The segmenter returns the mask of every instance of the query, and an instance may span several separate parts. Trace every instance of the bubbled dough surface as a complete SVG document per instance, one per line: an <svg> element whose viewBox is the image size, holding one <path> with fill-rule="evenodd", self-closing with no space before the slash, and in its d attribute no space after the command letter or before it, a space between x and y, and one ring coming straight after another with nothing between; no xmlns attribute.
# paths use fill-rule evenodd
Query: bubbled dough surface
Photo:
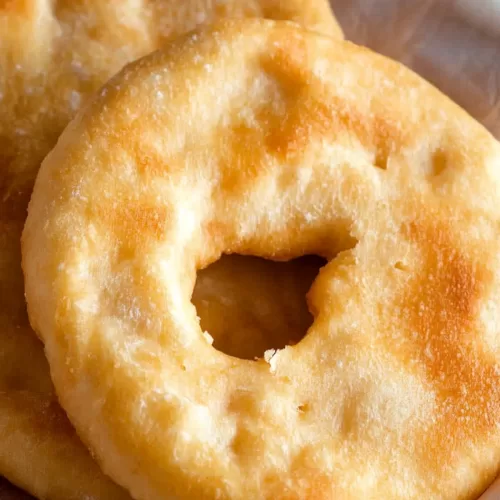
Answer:
<svg viewBox="0 0 500 500"><path fill-rule="evenodd" d="M58 394L76 427L102 461L106 471L139 498L156 499L172 493L179 498L427 498L474 499L493 480L500 462L499 307L500 292L499 227L500 145L475 121L428 84L398 64L360 48L302 32L290 26L253 22L224 25L134 64L114 79L64 133L57 147L45 160L36 184L24 236L24 266L31 323L44 339ZM196 269L215 261L222 252L235 252L282 260L313 252L329 259L307 296L315 321L305 339L257 362L234 359L215 350L203 335L190 299Z"/></svg>
<svg viewBox="0 0 500 500"><path fill-rule="evenodd" d="M280 18L290 17L320 31L338 33L326 1L308 2L235 1L220 3L209 1L91 1L7 0L0 3L0 341L0 473L37 496L68 500L86 495L91 498L122 498L127 496L102 475L78 440L57 403L42 348L29 326L25 308L19 242L34 179L42 159L55 144L60 133L91 93L125 64L155 49L169 38L219 16L265 15ZM238 322L238 315L233 315L231 321ZM238 298L233 296L236 311Z"/></svg>

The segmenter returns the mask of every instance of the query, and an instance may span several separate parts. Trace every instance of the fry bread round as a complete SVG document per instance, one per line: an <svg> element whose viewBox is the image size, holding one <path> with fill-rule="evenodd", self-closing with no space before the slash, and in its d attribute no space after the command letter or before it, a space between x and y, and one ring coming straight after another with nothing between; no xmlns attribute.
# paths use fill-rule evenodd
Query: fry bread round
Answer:
<svg viewBox="0 0 500 500"><path fill-rule="evenodd" d="M212 1L163 0L142 2L99 0L92 1L0 0L0 474L39 497L64 500L88 498L129 498L126 494L102 474L78 439L57 403L42 347L29 326L25 308L19 242L34 179L42 159L55 144L60 133L91 93L125 64L157 48L172 36L188 31L200 23L226 16L266 16L296 20L313 29L340 36L340 32L325 0L310 2L244 1L225 1L224 6ZM238 332L239 326L238 304L249 309L233 292L234 314L228 317L226 327ZM208 300L218 304L224 297L215 297L209 286L204 286L198 297L206 305ZM254 309L255 321L259 321L259 311ZM236 292L244 286L235 282ZM279 331L286 335L286 323ZM302 289L298 287L294 297L298 297ZM292 300L289 307L300 307ZM206 315L209 325L211 317L207 311Z"/></svg>
<svg viewBox="0 0 500 500"><path fill-rule="evenodd" d="M191 35L121 71L70 125L39 171L23 236L23 263L30 320L43 339L57 392L75 427L102 462L104 470L138 499L177 498L262 499L457 498L474 500L497 474L500 462L500 204L500 144L464 111L405 67L361 48L301 30L285 22L227 22ZM294 346L268 351L261 361L240 360L216 350L203 333L190 299L197 272L226 253L239 253L283 261L311 253L328 259L307 297L315 319L306 337Z"/></svg>

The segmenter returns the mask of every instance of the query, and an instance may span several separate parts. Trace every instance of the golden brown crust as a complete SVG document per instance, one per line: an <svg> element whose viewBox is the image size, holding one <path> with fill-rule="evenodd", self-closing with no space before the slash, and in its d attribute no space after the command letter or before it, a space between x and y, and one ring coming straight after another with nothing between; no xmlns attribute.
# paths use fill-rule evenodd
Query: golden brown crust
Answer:
<svg viewBox="0 0 500 500"><path fill-rule="evenodd" d="M229 0L220 4L211 0L151 0L114 2L97 0L86 2L79 0L9 0L0 5L0 63L3 71L0 76L2 122L0 130L0 139L2 168L12 189L31 185L41 160L54 145L60 133L88 95L126 64L158 48L174 36L187 32L203 22L210 22L222 17L266 17L273 19L294 20L311 29L337 37L342 37L342 33L332 14L327 0L304 1L298 0ZM23 141L19 137L30 138Z"/></svg>
<svg viewBox="0 0 500 500"><path fill-rule="evenodd" d="M399 498L474 499L498 473L500 458L500 345L498 338L500 287L499 229L500 145L461 109L404 67L361 48L304 32L290 25L256 21L226 23L196 34L123 70L70 126L40 169L23 237L24 266L31 323L44 340L57 391L73 422L101 460L106 471L139 498L150 499L172 494L180 498ZM328 258L307 297L316 320L303 341L254 361L238 360L216 351L203 336L190 300L196 270L218 259L222 253L252 254L280 261L311 253Z"/></svg>
<svg viewBox="0 0 500 500"><path fill-rule="evenodd" d="M20 256L19 240L23 225L25 208L25 200L12 198L0 203L0 295L1 299L0 320L0 472L12 482L41 498L61 500L92 498L127 499L128 495L103 475L77 437L66 416L59 405L52 384L42 345L30 328L25 308Z"/></svg>
<svg viewBox="0 0 500 500"><path fill-rule="evenodd" d="M53 405L56 400L42 348L28 325L24 303L19 241L34 178L42 159L55 144L60 133L91 93L125 64L157 48L170 37L194 28L197 24L223 16L265 15L280 18L288 17L320 31L341 34L325 0L311 2L262 0L254 1L226 1L223 10L210 0L197 1L159 0L130 1L76 0L0 0L0 388L0 473L37 496L68 500L72 498L125 498L129 497L102 475L74 434L65 432L57 426L39 427L40 414L51 421L64 419Z"/></svg>

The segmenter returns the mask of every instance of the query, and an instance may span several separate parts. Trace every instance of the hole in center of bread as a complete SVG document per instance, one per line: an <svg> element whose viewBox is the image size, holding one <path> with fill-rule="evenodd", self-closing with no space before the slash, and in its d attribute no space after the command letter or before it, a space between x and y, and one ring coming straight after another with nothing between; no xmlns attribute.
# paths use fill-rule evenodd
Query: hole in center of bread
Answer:
<svg viewBox="0 0 500 500"><path fill-rule="evenodd" d="M325 260L316 256L306 256L286 262L275 262L261 258L236 255L222 256L222 258L205 269L198 272L192 300L197 310L202 330L207 333L214 339L213 346L224 353L243 359L263 358L265 350L278 349L298 343L305 335L314 320L306 304L306 295L318 273L320 268L326 264Z"/></svg>

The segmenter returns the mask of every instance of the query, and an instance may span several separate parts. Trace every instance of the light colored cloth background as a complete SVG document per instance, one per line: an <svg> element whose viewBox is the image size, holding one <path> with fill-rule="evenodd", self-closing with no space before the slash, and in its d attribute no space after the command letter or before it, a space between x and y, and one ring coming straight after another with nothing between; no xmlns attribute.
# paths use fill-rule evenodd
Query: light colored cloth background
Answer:
<svg viewBox="0 0 500 500"><path fill-rule="evenodd" d="M369 47L385 55L401 61L442 90L488 128L500 140L500 0L331 0L332 6L344 30L347 39ZM500 479L479 499L484 500L500 500Z"/></svg>
<svg viewBox="0 0 500 500"><path fill-rule="evenodd" d="M381 53L403 62L439 88L463 107L500 139L500 0L330 0L348 39L367 46Z"/></svg>

